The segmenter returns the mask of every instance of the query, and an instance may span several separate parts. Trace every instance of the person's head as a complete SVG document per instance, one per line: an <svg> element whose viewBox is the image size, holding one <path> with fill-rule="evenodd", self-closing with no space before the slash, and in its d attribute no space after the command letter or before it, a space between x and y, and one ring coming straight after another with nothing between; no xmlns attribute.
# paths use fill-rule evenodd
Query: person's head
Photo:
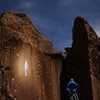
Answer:
<svg viewBox="0 0 100 100"><path fill-rule="evenodd" d="M72 79L71 77L70 81L74 81L73 77Z"/></svg>

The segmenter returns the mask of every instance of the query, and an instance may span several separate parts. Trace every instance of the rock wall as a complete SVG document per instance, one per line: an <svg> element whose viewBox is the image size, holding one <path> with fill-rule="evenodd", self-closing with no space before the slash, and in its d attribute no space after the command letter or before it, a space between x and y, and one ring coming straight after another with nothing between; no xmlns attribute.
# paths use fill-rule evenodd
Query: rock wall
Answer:
<svg viewBox="0 0 100 100"><path fill-rule="evenodd" d="M100 72L99 74L100 68L100 61L98 51L99 46L97 46L98 42L98 38L95 32L85 19L82 17L77 17L74 22L73 31L73 42L72 47L68 52L66 59L66 67L64 73L66 73L68 78L67 77L67 81L71 79L69 78L74 78L75 80L79 85L79 87L78 92L80 100L98 100L100 99L99 94L99 88ZM66 94L64 98L67 98L67 96Z"/></svg>
<svg viewBox="0 0 100 100"><path fill-rule="evenodd" d="M60 84L59 79L61 70L62 62L63 57L62 54L53 49L51 41L49 40L40 33L32 24L29 18L23 13L16 12L10 11L6 11L1 15L0 20L0 100L26 100L60 100ZM28 68L24 67L28 65Z"/></svg>
<svg viewBox="0 0 100 100"><path fill-rule="evenodd" d="M59 52L54 49L52 44L50 40L49 40L45 37L33 26L30 19L23 13L16 12L12 11L6 11L1 15L0 20L0 100L69 100L69 94L66 88L70 78L74 78L74 79L78 84L79 86L78 91L79 99L82 100L99 100L100 98L100 88L98 88L100 83L100 40L97 36L95 32L85 19L82 17L77 17L74 22L73 33L73 41L72 48L68 48L64 49L67 50L66 54L64 53Z"/></svg>

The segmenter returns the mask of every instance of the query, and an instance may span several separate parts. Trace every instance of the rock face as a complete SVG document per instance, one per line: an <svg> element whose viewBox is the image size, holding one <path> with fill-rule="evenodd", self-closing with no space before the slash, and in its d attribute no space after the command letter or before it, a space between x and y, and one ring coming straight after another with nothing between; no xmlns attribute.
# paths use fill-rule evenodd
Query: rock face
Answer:
<svg viewBox="0 0 100 100"><path fill-rule="evenodd" d="M40 33L32 24L30 20L25 14L17 12L10 11L6 11L1 15L0 20L0 99L7 100L16 100L14 99L21 100L60 100L60 89L59 80L62 63L62 58L63 60L62 54L53 49L51 41L42 35Z"/></svg>
<svg viewBox="0 0 100 100"><path fill-rule="evenodd" d="M30 19L23 13L16 12L10 11L6 11L1 15L0 20L0 100L69 100L69 94L66 88L67 82L69 82L70 78L74 78L75 80L79 85L78 93L79 97L80 100L99 100L100 98L100 88L98 88L100 83L100 38L98 38L96 34L92 28L88 23L83 17L77 17L74 22L73 33L73 41L72 48L68 48L64 49L67 50L66 54L62 53L59 52L54 49L53 48L51 41L49 40L40 33L32 24Z"/></svg>
<svg viewBox="0 0 100 100"><path fill-rule="evenodd" d="M68 53L66 59L66 68L64 68L63 76L65 72L65 75L66 73L68 78L67 82L70 78L74 78L79 85L78 93L79 95L80 100L98 100L100 99L99 88L98 89L100 82L99 84L100 78L100 65L99 52L100 46L98 40L99 42L99 39L96 34L95 32L85 19L82 17L77 17L74 22L73 33L73 42L72 47ZM65 98L67 98L67 96L65 95L62 96Z"/></svg>

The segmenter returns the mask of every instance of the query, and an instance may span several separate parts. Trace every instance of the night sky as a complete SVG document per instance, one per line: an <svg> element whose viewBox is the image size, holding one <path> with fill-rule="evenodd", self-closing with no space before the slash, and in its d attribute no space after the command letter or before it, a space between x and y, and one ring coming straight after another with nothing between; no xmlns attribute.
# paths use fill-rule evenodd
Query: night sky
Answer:
<svg viewBox="0 0 100 100"><path fill-rule="evenodd" d="M75 17L79 16L83 16L89 22L96 32L97 32L98 36L100 36L100 27L99 29L100 23L100 0L0 0L0 15L3 11L10 10L15 11L22 12L26 13L31 19L33 24L42 34L50 39L53 43L55 49L60 51L64 51L65 46L66 47L70 47L72 43L72 30L73 24Z"/></svg>

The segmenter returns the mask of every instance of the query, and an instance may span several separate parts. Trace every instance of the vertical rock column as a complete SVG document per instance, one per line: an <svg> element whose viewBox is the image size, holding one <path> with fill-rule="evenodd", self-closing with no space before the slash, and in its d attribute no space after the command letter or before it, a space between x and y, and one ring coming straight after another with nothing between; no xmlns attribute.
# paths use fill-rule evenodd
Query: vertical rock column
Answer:
<svg viewBox="0 0 100 100"><path fill-rule="evenodd" d="M96 34L92 28L88 23L83 17L77 17L74 22L73 33L73 42L72 47L66 58L67 68L66 72L67 72L68 81L70 78L74 78L75 80L79 85L78 93L79 95L80 100L99 100L99 88L98 90L99 84L99 61L97 47L97 42L98 38Z"/></svg>

